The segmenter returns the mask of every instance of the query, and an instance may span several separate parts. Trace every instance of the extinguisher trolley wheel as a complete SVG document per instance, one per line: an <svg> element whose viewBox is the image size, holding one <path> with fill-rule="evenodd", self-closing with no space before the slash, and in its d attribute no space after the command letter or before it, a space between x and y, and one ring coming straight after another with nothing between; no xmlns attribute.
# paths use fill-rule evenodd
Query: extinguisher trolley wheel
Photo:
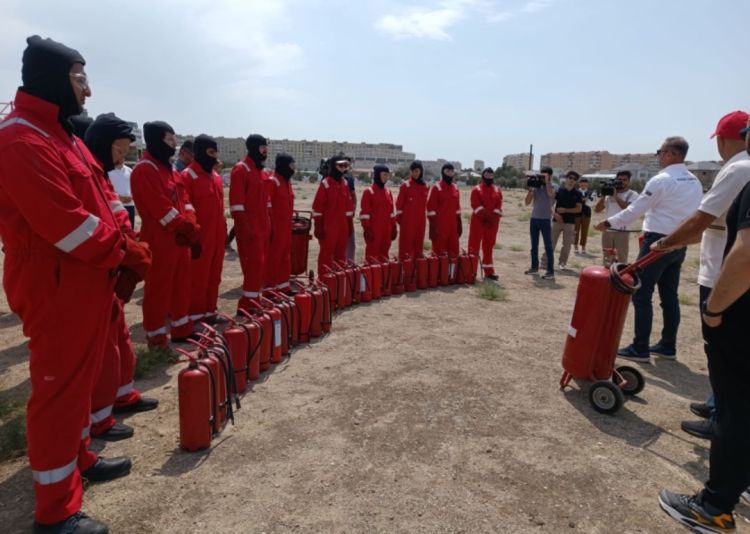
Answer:
<svg viewBox="0 0 750 534"><path fill-rule="evenodd" d="M620 388L625 395L630 396L634 396L641 392L645 386L645 379L642 373L636 368L629 366L620 366L615 369L611 380Z"/></svg>
<svg viewBox="0 0 750 534"><path fill-rule="evenodd" d="M608 380L600 380L593 383L589 390L589 400L594 409L601 413L608 414L612 414L618 411L623 405L625 400L623 392L619 386Z"/></svg>

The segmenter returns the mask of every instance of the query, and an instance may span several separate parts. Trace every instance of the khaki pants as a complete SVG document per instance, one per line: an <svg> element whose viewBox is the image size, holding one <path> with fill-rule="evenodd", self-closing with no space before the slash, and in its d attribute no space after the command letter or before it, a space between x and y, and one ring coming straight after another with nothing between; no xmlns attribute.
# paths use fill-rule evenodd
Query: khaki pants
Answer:
<svg viewBox="0 0 750 534"><path fill-rule="evenodd" d="M617 251L617 258L619 263L627 263L629 252L629 246L630 232L607 230L602 233L602 245L604 261L604 265L608 265L607 256L604 252L604 248L615 248Z"/></svg>
<svg viewBox="0 0 750 534"><path fill-rule="evenodd" d="M576 218L575 229L575 233L574 244L577 248L580 244L580 246L584 252L586 248L587 239L591 218L591 216L586 216L582 215Z"/></svg>
<svg viewBox="0 0 750 534"><path fill-rule="evenodd" d="M556 247L561 233L563 236L563 242L559 257L559 264L566 264L569 256L570 250L574 240L575 230L575 223L563 223L554 221L552 225L552 231L553 251Z"/></svg>

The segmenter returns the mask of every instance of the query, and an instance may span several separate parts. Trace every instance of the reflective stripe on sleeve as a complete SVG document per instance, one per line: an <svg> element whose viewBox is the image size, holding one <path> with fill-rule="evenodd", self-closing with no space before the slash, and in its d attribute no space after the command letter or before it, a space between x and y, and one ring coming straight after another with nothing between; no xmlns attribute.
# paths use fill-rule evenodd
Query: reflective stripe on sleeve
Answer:
<svg viewBox="0 0 750 534"><path fill-rule="evenodd" d="M502 213L499 209L495 209L494 211L493 209L494 213L495 213L499 215L502 215Z"/></svg>
<svg viewBox="0 0 750 534"><path fill-rule="evenodd" d="M99 223L100 219L93 214L89 214L82 224L55 244L55 246L64 252L68 253L84 242L92 236Z"/></svg>
<svg viewBox="0 0 750 534"><path fill-rule="evenodd" d="M191 178L196 179L198 178L198 174L191 168L189 168L188 167L187 172L191 177Z"/></svg>
<svg viewBox="0 0 750 534"><path fill-rule="evenodd" d="M314 210L312 216L315 217L322 217L323 214L320 212L316 212Z"/></svg>
<svg viewBox="0 0 750 534"><path fill-rule="evenodd" d="M112 411L113 405L109 405L91 414L91 419L93 423L99 423L107 419L111 415Z"/></svg>
<svg viewBox="0 0 750 534"><path fill-rule="evenodd" d="M327 190L330 186L330 185L326 179L325 179L321 182L321 186L322 184Z"/></svg>
<svg viewBox="0 0 750 534"><path fill-rule="evenodd" d="M82 429L81 438L81 440L84 440L90 436L90 424L88 425Z"/></svg>
<svg viewBox="0 0 750 534"><path fill-rule="evenodd" d="M187 211L193 211L194 213L195 209L194 207L191 203L187 203L184 209Z"/></svg>
<svg viewBox="0 0 750 534"><path fill-rule="evenodd" d="M344 214L348 217L353 217L354 213L353 211L349 211Z"/></svg>
<svg viewBox="0 0 750 534"><path fill-rule="evenodd" d="M175 208L171 208L160 220L159 222L164 226L166 226L172 221L179 215L179 213Z"/></svg>
<svg viewBox="0 0 750 534"><path fill-rule="evenodd" d="M480 206L474 210L473 213L477 214L478 213L484 209L484 207L482 206Z"/></svg>
<svg viewBox="0 0 750 534"><path fill-rule="evenodd" d="M242 160L239 164L244 167L244 168L247 172L251 172L249 166L243 161Z"/></svg>
<svg viewBox="0 0 750 534"><path fill-rule="evenodd" d="M61 467L43 471L32 470L32 474L34 481L41 485L51 485L63 481L73 473L77 466L77 456L69 463Z"/></svg>
<svg viewBox="0 0 750 534"><path fill-rule="evenodd" d="M158 169L157 165L153 162L149 160L143 159L141 159L134 167L134 169L140 165L142 164L146 164L151 165L154 169L158 170Z"/></svg>
<svg viewBox="0 0 750 534"><path fill-rule="evenodd" d="M370 220L371 216L368 214L361 214L360 216L360 220Z"/></svg>
<svg viewBox="0 0 750 534"><path fill-rule="evenodd" d="M45 137L49 137L49 134L40 128L35 125L24 119L19 117L14 117L16 118L9 119L1 123L0 124L0 130L12 125L16 124L20 124L28 127L36 131L41 134Z"/></svg>
<svg viewBox="0 0 750 534"><path fill-rule="evenodd" d="M116 394L116 398L124 397L125 396L131 393L134 389L134 382L132 381L129 383L119 387Z"/></svg>
<svg viewBox="0 0 750 534"><path fill-rule="evenodd" d="M459 209L460 210L456 210L456 214L460 215L461 214L461 210Z"/></svg>
<svg viewBox="0 0 750 534"><path fill-rule="evenodd" d="M113 213L117 213L119 212L126 211L126 209L124 205L121 201L117 200L115 201L111 201L110 203L110 207Z"/></svg>
<svg viewBox="0 0 750 534"><path fill-rule="evenodd" d="M230 212L243 212L246 210L245 209L244 205L230 205Z"/></svg>
<svg viewBox="0 0 750 534"><path fill-rule="evenodd" d="M428 217L433 216L437 215L436 214L436 211L427 211L426 214Z"/></svg>

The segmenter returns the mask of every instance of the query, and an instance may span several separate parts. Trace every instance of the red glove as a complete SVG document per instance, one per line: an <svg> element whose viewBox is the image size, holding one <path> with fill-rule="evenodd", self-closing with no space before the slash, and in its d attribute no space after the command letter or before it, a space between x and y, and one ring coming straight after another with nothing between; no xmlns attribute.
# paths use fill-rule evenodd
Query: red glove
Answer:
<svg viewBox="0 0 750 534"><path fill-rule="evenodd" d="M437 232L436 223L435 223L433 218L429 218L429 239L434 241L437 237Z"/></svg>
<svg viewBox="0 0 750 534"><path fill-rule="evenodd" d="M139 280L143 280L152 263L152 254L148 243L137 241L125 234L125 255L119 266L129 269L139 276Z"/></svg>
<svg viewBox="0 0 750 534"><path fill-rule="evenodd" d="M129 302L137 284L141 279L136 272L128 268L121 268L117 281L114 288L115 295L125 303Z"/></svg>
<svg viewBox="0 0 750 534"><path fill-rule="evenodd" d="M196 242L190 246L191 252L191 259L196 260L200 258L202 251L202 246L200 242Z"/></svg>
<svg viewBox="0 0 750 534"><path fill-rule="evenodd" d="M461 237L463 232L461 216L458 213L456 217L457 223L457 231L459 239Z"/></svg>
<svg viewBox="0 0 750 534"><path fill-rule="evenodd" d="M314 236L319 240L326 240L326 234L322 218L318 218L315 220L314 231Z"/></svg>
<svg viewBox="0 0 750 534"><path fill-rule="evenodd" d="M374 233L371 227L368 226L363 228L364 238L365 242L370 243L375 240L374 239Z"/></svg>
<svg viewBox="0 0 750 534"><path fill-rule="evenodd" d="M348 225L348 237L352 236L354 232L354 229L353 220L351 217L347 219Z"/></svg>
<svg viewBox="0 0 750 534"><path fill-rule="evenodd" d="M398 235L398 229L396 224L393 224L392 226L391 235L391 239L392 241L396 239Z"/></svg>

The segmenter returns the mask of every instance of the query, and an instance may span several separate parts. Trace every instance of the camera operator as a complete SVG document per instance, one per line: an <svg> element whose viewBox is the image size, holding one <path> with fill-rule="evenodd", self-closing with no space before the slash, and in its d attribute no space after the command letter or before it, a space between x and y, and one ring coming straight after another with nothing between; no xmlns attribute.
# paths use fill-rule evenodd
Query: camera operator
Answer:
<svg viewBox="0 0 750 534"><path fill-rule="evenodd" d="M701 203L702 187L699 181L687 168L684 162L690 146L683 137L668 137L656 153L662 170L648 181L642 194L624 210L600 223L595 227L600 231L611 228L618 228L636 221L641 215L645 215L643 222L644 240L639 252L639 258L650 252L651 244L674 231L680 223L692 214ZM639 362L650 363L650 352L653 348L674 350L680 321L680 311L678 295L681 268L687 250L683 247L660 257L641 271L641 286L632 297L635 314L633 343L617 351L618 356ZM663 317L663 328L658 346L650 347L650 339L653 315L652 294L658 285Z"/></svg>
<svg viewBox="0 0 750 534"><path fill-rule="evenodd" d="M540 232L543 238L546 257L546 271L542 278L554 281L553 251L551 235L551 225L552 203L555 196L555 191L551 182L553 171L551 167L542 167L539 175L535 175L527 181L528 192L525 198L525 205L533 204L530 222L531 254L531 266L524 274L533 274L538 273L539 265L538 249Z"/></svg>
<svg viewBox="0 0 750 534"><path fill-rule="evenodd" d="M626 170L617 173L612 187L606 187L611 184L604 184L601 189L601 195L593 210L597 213L605 212L605 218L609 219L626 208L638 197L638 193L630 189L631 172ZM616 249L618 263L627 263L629 252L629 238L631 229L629 225L621 225L617 227L609 228L602 232L602 249ZM607 255L603 253L605 266L608 265Z"/></svg>

